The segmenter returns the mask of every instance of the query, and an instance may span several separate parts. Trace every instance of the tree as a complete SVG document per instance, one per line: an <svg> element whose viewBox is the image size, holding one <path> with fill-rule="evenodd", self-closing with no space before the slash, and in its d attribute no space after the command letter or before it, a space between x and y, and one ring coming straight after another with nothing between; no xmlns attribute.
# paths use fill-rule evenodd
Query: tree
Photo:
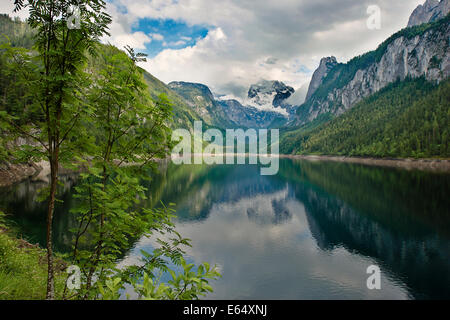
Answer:
<svg viewBox="0 0 450 320"><path fill-rule="evenodd" d="M140 296L147 298L192 299L212 290L207 280L220 275L206 263L193 270L194 265L185 262L181 246L189 244L189 240L182 238L175 230L172 222L173 210L164 206L160 209L140 208L140 201L145 199L145 189L139 182L155 164L154 158L164 158L170 148L170 121L173 107L164 94L154 101L150 97L140 68L135 64L145 59L144 55L137 53L130 47L125 48L128 55L111 46L102 46L97 39L106 32L110 18L104 11L104 1L88 1L76 2L80 6L81 22L78 29L70 29L67 24L69 8L75 1L15 1L17 11L29 6L30 16L28 22L36 33L35 44L32 51L22 48L15 48L8 42L0 44L1 77L8 80L0 88L6 102L0 109L2 146L7 146L0 155L21 162L47 158L50 164L50 183L44 194L48 200L47 221L47 258L48 262L47 299L55 299L52 239L52 225L60 166L82 170L80 183L77 187L78 206L71 211L78 217L79 225L75 232L74 250L71 259L83 270L83 287L74 293L64 289L64 298L117 298L119 289L126 283L132 285ZM170 238L158 238L159 248L145 254L143 266L131 266L119 271L115 265L120 256L136 238L142 235L150 236L154 233L163 233ZM156 272L169 272L174 278L169 284L159 284ZM167 259L183 267L184 272L178 275L169 268ZM17 143L17 137L26 142ZM12 95L9 88L14 88Z"/></svg>
<svg viewBox="0 0 450 320"><path fill-rule="evenodd" d="M58 174L60 165L72 159L76 153L73 143L67 143L76 136L81 120L89 111L81 94L82 89L88 79L83 71L83 66L89 53L95 55L96 45L99 38L107 33L108 24L111 20L105 9L105 1L97 0L14 0L15 12L29 8L28 25L37 31L34 48L37 52L37 56L28 57L24 54L13 53L11 58L17 59L17 65L22 65L27 72L34 72L27 74L23 73L23 78L27 80L28 89L33 97L33 103L26 107L39 114L34 120L26 125L16 125L17 118L3 114L3 118L9 125L9 129L19 135L33 140L37 144L30 144L22 149L28 157L39 158L46 157L50 164L50 184L48 192L47 231L47 254L48 266L47 299L55 299L52 236L52 225L58 179ZM72 6L78 6L80 14L80 23L79 28L72 29L68 27L68 18L72 16ZM32 59L35 64L29 64Z"/></svg>
<svg viewBox="0 0 450 320"><path fill-rule="evenodd" d="M111 46L102 46L101 55L89 63L95 64L99 71L91 76L92 81L87 98L93 108L89 116L85 120L91 139L84 141L90 158L79 159L78 164L86 169L81 175L81 183L76 187L78 204L71 212L76 215L79 225L74 231L75 236L73 253L70 258L80 269L82 277L81 287L74 292L64 289L64 298L75 297L79 299L117 299L119 290L125 283L134 286L138 295L149 298L191 299L213 289L208 285L207 278L214 278L219 274L207 264L201 265L195 274L190 270L195 266L187 264L183 258L183 251L180 246L189 245L189 241L176 232L171 221L173 215L171 209L164 206L160 209L144 208L140 202L146 199L145 189L139 181L144 177L149 176L149 172L155 164L155 158L165 158L171 148L171 132L172 106L164 95L154 102L150 97L141 71L135 63L145 59L143 54L135 53L131 47L125 47L128 55ZM164 233L168 239L157 239L160 246L151 253L143 252L145 259L141 266L130 266L120 270L115 266L121 254L131 246L133 241L143 236L149 237ZM173 277L173 285L162 284L158 285L156 270L170 273ZM182 276L178 275L168 267L166 258L176 264L183 266L184 272Z"/></svg>

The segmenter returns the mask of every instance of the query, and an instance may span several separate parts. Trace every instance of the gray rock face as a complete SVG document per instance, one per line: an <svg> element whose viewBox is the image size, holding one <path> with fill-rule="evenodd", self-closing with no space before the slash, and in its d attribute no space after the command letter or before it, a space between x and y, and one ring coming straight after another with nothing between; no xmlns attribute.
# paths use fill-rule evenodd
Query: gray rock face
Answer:
<svg viewBox="0 0 450 320"><path fill-rule="evenodd" d="M427 80L439 82L448 78L450 74L450 49L449 45L450 33L450 24L446 21L441 27L429 29L421 34L410 38L402 35L392 40L387 46L379 61L370 64L362 69L357 70L352 79L339 88L331 89L325 97L313 97L303 105L299 107L299 115L296 123L300 125L312 121L322 114L329 113L336 115L342 114L364 98L377 92L389 84L399 80L403 80L408 77L413 78L424 76ZM339 77L338 73L334 76Z"/></svg>
<svg viewBox="0 0 450 320"><path fill-rule="evenodd" d="M327 76L331 69L333 69L337 64L336 58L333 56L329 57L326 57L321 59L319 67L317 68L312 77L308 90L305 101L309 99L317 89L322 83L323 79Z"/></svg>
<svg viewBox="0 0 450 320"><path fill-rule="evenodd" d="M410 27L439 20L440 19L445 17L449 13L450 9L450 0L428 0L422 5L420 5L415 9L410 17L408 24L408 27Z"/></svg>

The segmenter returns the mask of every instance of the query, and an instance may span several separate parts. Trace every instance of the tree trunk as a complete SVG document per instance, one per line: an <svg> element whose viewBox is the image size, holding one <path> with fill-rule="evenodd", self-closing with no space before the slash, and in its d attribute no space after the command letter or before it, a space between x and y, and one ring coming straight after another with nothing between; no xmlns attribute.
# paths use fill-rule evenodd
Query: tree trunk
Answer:
<svg viewBox="0 0 450 320"><path fill-rule="evenodd" d="M50 160L51 175L50 188L50 192L48 205L47 220L47 249L48 271L47 287L47 291L46 300L54 300L55 298L54 276L53 255L52 228L53 216L55 203L57 183L58 177L58 156L59 150L55 150Z"/></svg>

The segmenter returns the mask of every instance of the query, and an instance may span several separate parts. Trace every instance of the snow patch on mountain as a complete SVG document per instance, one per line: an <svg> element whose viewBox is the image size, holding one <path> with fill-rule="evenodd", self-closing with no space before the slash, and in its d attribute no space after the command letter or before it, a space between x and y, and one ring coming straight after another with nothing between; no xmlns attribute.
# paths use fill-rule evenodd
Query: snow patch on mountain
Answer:
<svg viewBox="0 0 450 320"><path fill-rule="evenodd" d="M222 95L217 97L217 101L225 101L234 100L238 102L245 108L252 108L261 111L275 112L286 117L290 116L287 110L280 107L273 107L273 101L277 93L272 93L270 94L264 94L258 97L258 99L245 97L247 98L243 99L235 96L231 94L227 95Z"/></svg>

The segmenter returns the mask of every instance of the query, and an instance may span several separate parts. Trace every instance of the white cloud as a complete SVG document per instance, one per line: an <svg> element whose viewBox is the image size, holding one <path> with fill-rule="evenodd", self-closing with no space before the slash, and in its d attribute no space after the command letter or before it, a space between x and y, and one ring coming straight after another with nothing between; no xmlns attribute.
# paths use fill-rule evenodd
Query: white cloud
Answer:
<svg viewBox="0 0 450 320"><path fill-rule="evenodd" d="M27 9L24 9L18 12L13 12L14 8L14 1L8 0L7 1L3 0L1 1L0 2L0 13L4 13L8 14L12 17L18 17L23 20L26 20L24 19L28 18L29 14Z"/></svg>
<svg viewBox="0 0 450 320"><path fill-rule="evenodd" d="M168 45L173 47L173 46L177 47L175 46L182 46L186 44L186 41L182 40L178 40L180 41L170 42L169 41Z"/></svg>
<svg viewBox="0 0 450 320"><path fill-rule="evenodd" d="M313 0L309 1L271 0L252 1L248 0L225 0L221 1L197 0L160 1L130 0L116 0L128 8L128 14L137 18L153 18L182 20L192 25L199 24L213 26L206 38L199 41L193 46L177 50L169 49L163 51L149 61L145 67L156 76L166 82L177 80L200 82L208 85L219 93L244 96L249 85L261 79L280 80L298 89L307 83L322 57L332 55L336 56L339 61L346 61L357 55L373 49L390 35L406 26L410 13L422 0L402 0L394 2L387 0ZM379 5L382 10L382 30L370 30L366 27L367 7L373 4ZM299 72L300 66L306 67L310 72Z"/></svg>
<svg viewBox="0 0 450 320"><path fill-rule="evenodd" d="M198 39L195 45L174 50L174 43L163 42L165 49L143 66L155 76L166 82L177 80L201 82L208 85L219 93L243 96L249 85L261 79L280 80L297 89L307 83L322 57L333 55L340 61L346 61L357 55L373 49L390 35L406 26L409 16L415 7L425 0L257 0L224 0L220 1L202 0L113 0L106 5L113 19L110 29L111 36L102 40L121 47L125 44L141 49L151 46L151 41L165 41L161 34L145 34L132 28L143 18L154 19L171 19L193 25L210 26L210 31L204 39ZM381 30L369 30L366 26L368 5L378 5L381 9ZM12 10L12 1L7 4L2 2L0 10ZM190 39L180 37L177 46L185 46Z"/></svg>
<svg viewBox="0 0 450 320"><path fill-rule="evenodd" d="M111 43L115 45L119 48L121 49L125 46L129 46L135 49L145 49L147 44L151 42L151 38L142 32L138 31L140 32L135 32L131 34L122 34L115 37Z"/></svg>
<svg viewBox="0 0 450 320"><path fill-rule="evenodd" d="M151 38L156 41L162 41L164 40L164 36L160 34L156 33L152 33L151 35L150 33Z"/></svg>

